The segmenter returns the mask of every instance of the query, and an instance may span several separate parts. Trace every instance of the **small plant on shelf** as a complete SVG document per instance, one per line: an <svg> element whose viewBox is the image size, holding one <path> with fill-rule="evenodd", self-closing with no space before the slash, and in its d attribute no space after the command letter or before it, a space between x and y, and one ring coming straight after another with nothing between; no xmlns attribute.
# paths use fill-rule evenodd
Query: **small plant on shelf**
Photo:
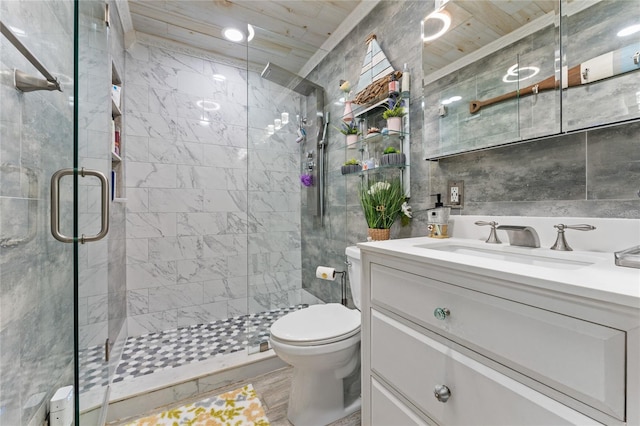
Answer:
<svg viewBox="0 0 640 426"><path fill-rule="evenodd" d="M382 114L383 119L387 119L395 117L403 117L406 113L402 100L402 99L389 98L388 105L389 106L385 105L386 110Z"/></svg>
<svg viewBox="0 0 640 426"><path fill-rule="evenodd" d="M406 161L406 156L393 146L388 146L383 152L383 154L380 159L380 166L391 165L404 165Z"/></svg>
<svg viewBox="0 0 640 426"><path fill-rule="evenodd" d="M360 162L354 158L347 160L341 168L341 172L343 175L358 172L362 170L362 167Z"/></svg>
<svg viewBox="0 0 640 426"><path fill-rule="evenodd" d="M353 121L349 122L343 122L340 129L338 130L345 135L359 135L360 133L359 129L358 129L356 124Z"/></svg>
<svg viewBox="0 0 640 426"><path fill-rule="evenodd" d="M390 146L388 146L383 152L383 154L392 154L399 153L401 152L394 147Z"/></svg>

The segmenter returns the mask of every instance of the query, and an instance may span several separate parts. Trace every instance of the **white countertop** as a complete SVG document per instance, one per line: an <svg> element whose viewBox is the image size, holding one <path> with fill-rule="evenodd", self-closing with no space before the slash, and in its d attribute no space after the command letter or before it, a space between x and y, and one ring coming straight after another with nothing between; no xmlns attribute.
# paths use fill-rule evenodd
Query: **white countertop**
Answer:
<svg viewBox="0 0 640 426"><path fill-rule="evenodd" d="M362 243L357 244L362 251L400 257L404 259L432 264L489 277L498 278L581 297L585 297L640 309L640 269L615 266L613 252L577 251L561 252L543 248L531 248L511 246L507 243L499 244L489 244L481 240L462 238L437 239L424 237ZM542 260L541 265L526 264L515 261L481 257L484 250L493 253L510 253L521 259L529 257ZM452 246L462 246L481 251L479 255L459 253L432 249L445 245ZM555 265L544 262L551 259L568 262Z"/></svg>

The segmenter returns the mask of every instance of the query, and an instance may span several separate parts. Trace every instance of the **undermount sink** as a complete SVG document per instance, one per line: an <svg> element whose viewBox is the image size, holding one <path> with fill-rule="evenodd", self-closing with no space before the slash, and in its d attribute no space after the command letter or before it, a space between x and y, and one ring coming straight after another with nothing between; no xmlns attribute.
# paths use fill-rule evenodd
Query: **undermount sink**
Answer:
<svg viewBox="0 0 640 426"><path fill-rule="evenodd" d="M472 245L458 244L423 244L415 246L420 248L488 259L519 263L528 265L561 269L576 269L592 265L596 262L581 256L573 255L571 259L567 259L568 255L565 253L559 253L547 251L537 248L526 248L510 246L478 247Z"/></svg>

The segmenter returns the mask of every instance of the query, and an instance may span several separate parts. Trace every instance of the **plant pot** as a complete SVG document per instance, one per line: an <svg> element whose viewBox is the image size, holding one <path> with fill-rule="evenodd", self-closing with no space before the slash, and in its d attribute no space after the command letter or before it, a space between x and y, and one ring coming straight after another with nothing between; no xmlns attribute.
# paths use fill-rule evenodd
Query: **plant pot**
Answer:
<svg viewBox="0 0 640 426"><path fill-rule="evenodd" d="M362 170L362 166L358 165L344 165L342 166L341 167L341 172L343 175L347 174L360 172Z"/></svg>
<svg viewBox="0 0 640 426"><path fill-rule="evenodd" d="M347 135L346 136L346 142L347 148L355 148L357 144L358 140L358 135L356 134L349 134Z"/></svg>
<svg viewBox="0 0 640 426"><path fill-rule="evenodd" d="M402 117L389 117L387 120L387 129L388 129L390 133L398 133L402 132Z"/></svg>
<svg viewBox="0 0 640 426"><path fill-rule="evenodd" d="M374 241L389 240L390 238L390 229L379 229L369 228L368 231L368 236Z"/></svg>
<svg viewBox="0 0 640 426"><path fill-rule="evenodd" d="M390 165L404 165L406 162L406 157L404 153L395 153L391 154L383 154L380 159L380 164L381 166Z"/></svg>

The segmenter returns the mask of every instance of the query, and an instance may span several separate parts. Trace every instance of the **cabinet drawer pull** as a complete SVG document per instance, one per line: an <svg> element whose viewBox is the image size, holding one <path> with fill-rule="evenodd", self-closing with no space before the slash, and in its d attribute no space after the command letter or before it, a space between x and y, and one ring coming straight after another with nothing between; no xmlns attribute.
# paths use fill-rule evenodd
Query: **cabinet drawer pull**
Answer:
<svg viewBox="0 0 640 426"><path fill-rule="evenodd" d="M435 398L439 401L443 403L446 403L450 397L451 396L451 392L449 388L445 385L436 385L434 391Z"/></svg>
<svg viewBox="0 0 640 426"><path fill-rule="evenodd" d="M450 314L450 310L447 308L439 308L439 307L434 310L434 317L440 320L445 320L447 316L451 315Z"/></svg>

